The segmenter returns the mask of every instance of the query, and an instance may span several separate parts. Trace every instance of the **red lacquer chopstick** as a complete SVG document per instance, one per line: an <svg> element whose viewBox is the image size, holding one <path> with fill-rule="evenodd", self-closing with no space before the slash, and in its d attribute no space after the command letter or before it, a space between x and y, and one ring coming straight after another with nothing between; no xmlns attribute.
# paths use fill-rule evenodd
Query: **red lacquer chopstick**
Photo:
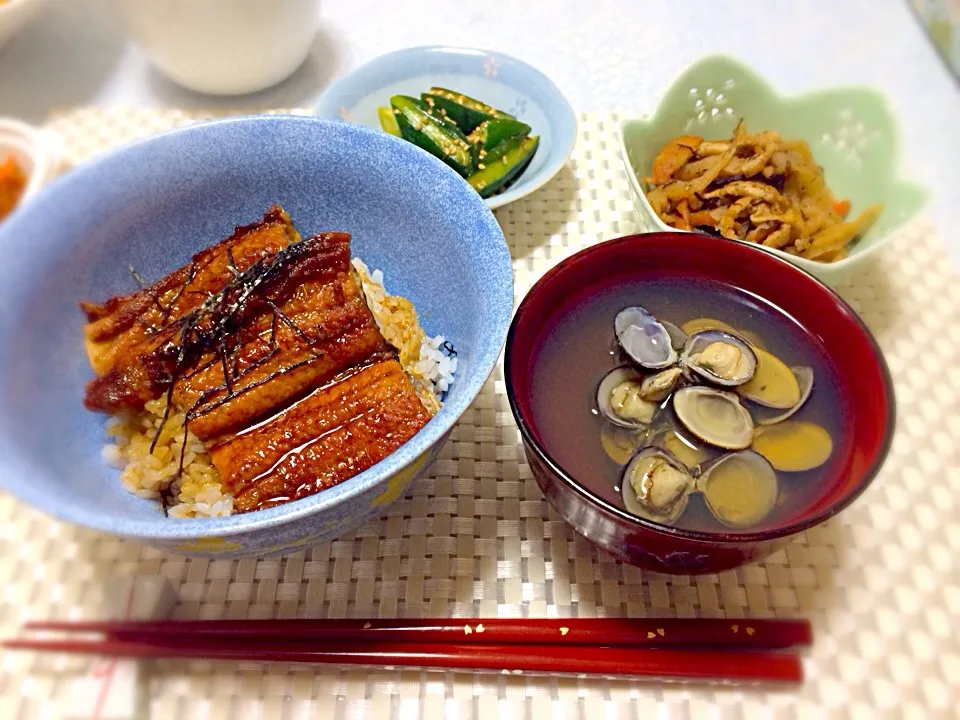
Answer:
<svg viewBox="0 0 960 720"><path fill-rule="evenodd" d="M103 641L23 639L4 641L4 647L11 649L149 659L172 658L237 661L303 663L482 670L516 673L584 674L665 680L722 683L742 682L792 684L802 682L802 666L798 657L791 654L747 652L611 647L571 646L564 650L556 646L533 645L397 643L355 643L333 642L309 649L301 643L245 644L245 640L171 637L139 642L112 639Z"/></svg>
<svg viewBox="0 0 960 720"><path fill-rule="evenodd" d="M310 642L322 641L484 644L516 644L601 646L732 648L746 650L778 650L812 645L812 632L809 622L801 620L640 619L602 618L537 619L533 618L458 620L444 618L416 620L372 619L288 620L128 621L89 622L45 621L27 623L24 628L34 630L107 634L117 639L138 640L174 637L219 637Z"/></svg>

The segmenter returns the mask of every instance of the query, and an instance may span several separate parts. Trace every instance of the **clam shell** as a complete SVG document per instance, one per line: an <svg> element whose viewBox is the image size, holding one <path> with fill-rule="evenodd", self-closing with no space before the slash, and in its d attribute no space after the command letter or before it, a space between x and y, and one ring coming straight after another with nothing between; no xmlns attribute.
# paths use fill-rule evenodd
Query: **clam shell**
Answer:
<svg viewBox="0 0 960 720"><path fill-rule="evenodd" d="M668 321L661 320L660 322L667 331L670 337L673 348L678 352L682 350L688 338L688 333L675 324Z"/></svg>
<svg viewBox="0 0 960 720"><path fill-rule="evenodd" d="M775 356L764 350L754 348L758 363L753 378L737 388L736 392L745 398L762 406L785 410L795 407L801 399L801 390L798 379L792 369Z"/></svg>
<svg viewBox="0 0 960 720"><path fill-rule="evenodd" d="M663 369L675 363L677 359L677 353L672 344L671 338L667 330L651 313L639 306L624 308L617 315L614 322L616 336L625 353L636 363L648 369Z"/></svg>
<svg viewBox="0 0 960 720"><path fill-rule="evenodd" d="M601 429L600 437L602 446L608 457L616 464L620 466L625 466L643 443L642 431L637 431L607 423Z"/></svg>
<svg viewBox="0 0 960 720"><path fill-rule="evenodd" d="M673 405L676 416L691 433L705 442L724 449L737 450L749 447L754 438L754 423L748 410L740 404L738 397L732 393L705 386L690 386L679 390L673 394Z"/></svg>
<svg viewBox="0 0 960 720"><path fill-rule="evenodd" d="M603 416L612 423L621 427L633 429L641 429L647 426L653 419L659 408L657 404L643 400L638 396L632 404L633 417L627 417L618 413L612 402L612 394L617 387L625 382L635 382L638 394L644 379L643 375L633 368L621 366L608 373L599 384L596 399L598 409Z"/></svg>
<svg viewBox="0 0 960 720"><path fill-rule="evenodd" d="M812 393L814 381L814 374L813 369L805 366L798 366L789 368L797 381L801 395L799 401L785 412L774 417L759 420L758 425L770 425L779 423L788 419L800 409L806 402Z"/></svg>
<svg viewBox="0 0 960 720"><path fill-rule="evenodd" d="M710 458L716 451L712 451L706 446L687 437L689 434L677 429L672 428L663 434L659 444L670 452L688 467L695 468Z"/></svg>
<svg viewBox="0 0 960 720"><path fill-rule="evenodd" d="M735 328L727 323L713 318L707 318L704 317L692 319L682 324L682 330L689 335L708 330L719 330L732 333L736 332Z"/></svg>
<svg viewBox="0 0 960 720"><path fill-rule="evenodd" d="M673 367L661 371L653 375L647 377L643 380L640 393L642 398L647 401L659 403L666 399L673 391L679 382L681 377L681 370L677 367Z"/></svg>
<svg viewBox="0 0 960 720"><path fill-rule="evenodd" d="M750 344L736 335L722 330L705 330L690 335L683 349L681 361L685 367L712 383L730 387L744 384L754 377L758 364L757 356ZM702 361L704 351L719 345L737 350L735 365L721 373L718 369L708 365Z"/></svg>
<svg viewBox="0 0 960 720"><path fill-rule="evenodd" d="M720 456L698 479L697 485L709 510L722 523L730 527L741 528L755 525L768 515L776 503L779 490L778 478L774 469L768 461L756 452L745 450Z"/></svg>
<svg viewBox="0 0 960 720"><path fill-rule="evenodd" d="M648 447L638 453L625 468L621 484L621 491L626 509L635 515L666 524L676 521L687 507L690 493L695 489L695 480L687 468L668 452L656 447Z"/></svg>
<svg viewBox="0 0 960 720"><path fill-rule="evenodd" d="M824 428L812 423L789 420L776 424L757 428L752 444L753 450L765 457L775 469L788 472L800 472L818 467L826 462L832 453L833 443L831 436Z"/></svg>

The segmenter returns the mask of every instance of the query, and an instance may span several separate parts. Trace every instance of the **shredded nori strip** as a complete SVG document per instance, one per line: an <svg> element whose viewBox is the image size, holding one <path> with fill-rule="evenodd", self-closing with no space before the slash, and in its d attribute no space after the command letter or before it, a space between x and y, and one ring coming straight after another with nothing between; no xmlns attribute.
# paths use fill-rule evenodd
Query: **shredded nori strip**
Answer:
<svg viewBox="0 0 960 720"><path fill-rule="evenodd" d="M129 272L137 283L140 288L143 288L146 284L133 265L132 264L128 266Z"/></svg>

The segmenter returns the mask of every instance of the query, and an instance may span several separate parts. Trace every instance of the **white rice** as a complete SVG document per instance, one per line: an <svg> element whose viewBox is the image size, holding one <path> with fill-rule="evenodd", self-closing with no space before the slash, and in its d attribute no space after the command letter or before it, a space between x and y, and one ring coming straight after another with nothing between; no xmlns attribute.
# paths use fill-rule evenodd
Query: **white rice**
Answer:
<svg viewBox="0 0 960 720"><path fill-rule="evenodd" d="M229 515L233 512L233 499L222 487L218 473L202 443L191 433L187 433L187 445L184 453L183 472L177 480L184 439L184 416L182 412L171 412L165 423L163 419L167 404L165 396L146 403L144 412L111 418L107 425L107 432L114 440L103 448L102 455L108 463L121 469L121 481L127 490L142 498L164 500L171 517L219 517ZM150 447L162 423L163 427L152 453Z"/></svg>
<svg viewBox="0 0 960 720"><path fill-rule="evenodd" d="M164 424L166 397L146 403L144 412L111 418L107 424L107 433L113 440L101 450L106 463L121 470L121 481L128 490L140 497L165 501L170 517L221 517L233 513L233 497L222 488L219 475L202 443L189 431L182 473L177 480L184 435L184 414L172 411ZM370 308L384 337L397 349L401 364L407 372L425 405L433 412L439 409L442 396L452 385L457 368L457 357L442 335L428 337L421 327L414 306L404 298L389 295L384 285L383 273L379 270L370 271L363 262L355 258L353 264ZM150 447L162 422L163 428L151 454Z"/></svg>
<svg viewBox="0 0 960 720"><path fill-rule="evenodd" d="M369 306L385 338L399 351L401 364L410 376L427 386L438 401L453 383L458 363L455 352L451 352L451 346L445 346L445 336L428 337L422 329L412 303L402 297L389 295L385 287L383 273L379 270L370 271L364 262L358 258L353 258L353 265L359 278Z"/></svg>
<svg viewBox="0 0 960 720"><path fill-rule="evenodd" d="M444 347L445 339L441 334L433 338L425 338L420 347L420 358L413 367L412 373L417 375L432 385L437 398L440 399L453 383L458 363L458 358L449 354Z"/></svg>

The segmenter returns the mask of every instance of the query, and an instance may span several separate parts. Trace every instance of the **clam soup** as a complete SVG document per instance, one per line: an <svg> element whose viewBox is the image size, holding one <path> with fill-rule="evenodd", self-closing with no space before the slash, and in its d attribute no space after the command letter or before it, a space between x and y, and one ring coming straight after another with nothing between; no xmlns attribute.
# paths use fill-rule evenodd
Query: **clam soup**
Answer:
<svg viewBox="0 0 960 720"><path fill-rule="evenodd" d="M563 470L608 503L649 520L687 530L729 533L758 531L788 523L816 503L833 468L850 450L842 433L846 412L825 347L792 319L762 299L715 281L678 277L629 282L572 302L533 357L532 399L542 442Z"/></svg>

